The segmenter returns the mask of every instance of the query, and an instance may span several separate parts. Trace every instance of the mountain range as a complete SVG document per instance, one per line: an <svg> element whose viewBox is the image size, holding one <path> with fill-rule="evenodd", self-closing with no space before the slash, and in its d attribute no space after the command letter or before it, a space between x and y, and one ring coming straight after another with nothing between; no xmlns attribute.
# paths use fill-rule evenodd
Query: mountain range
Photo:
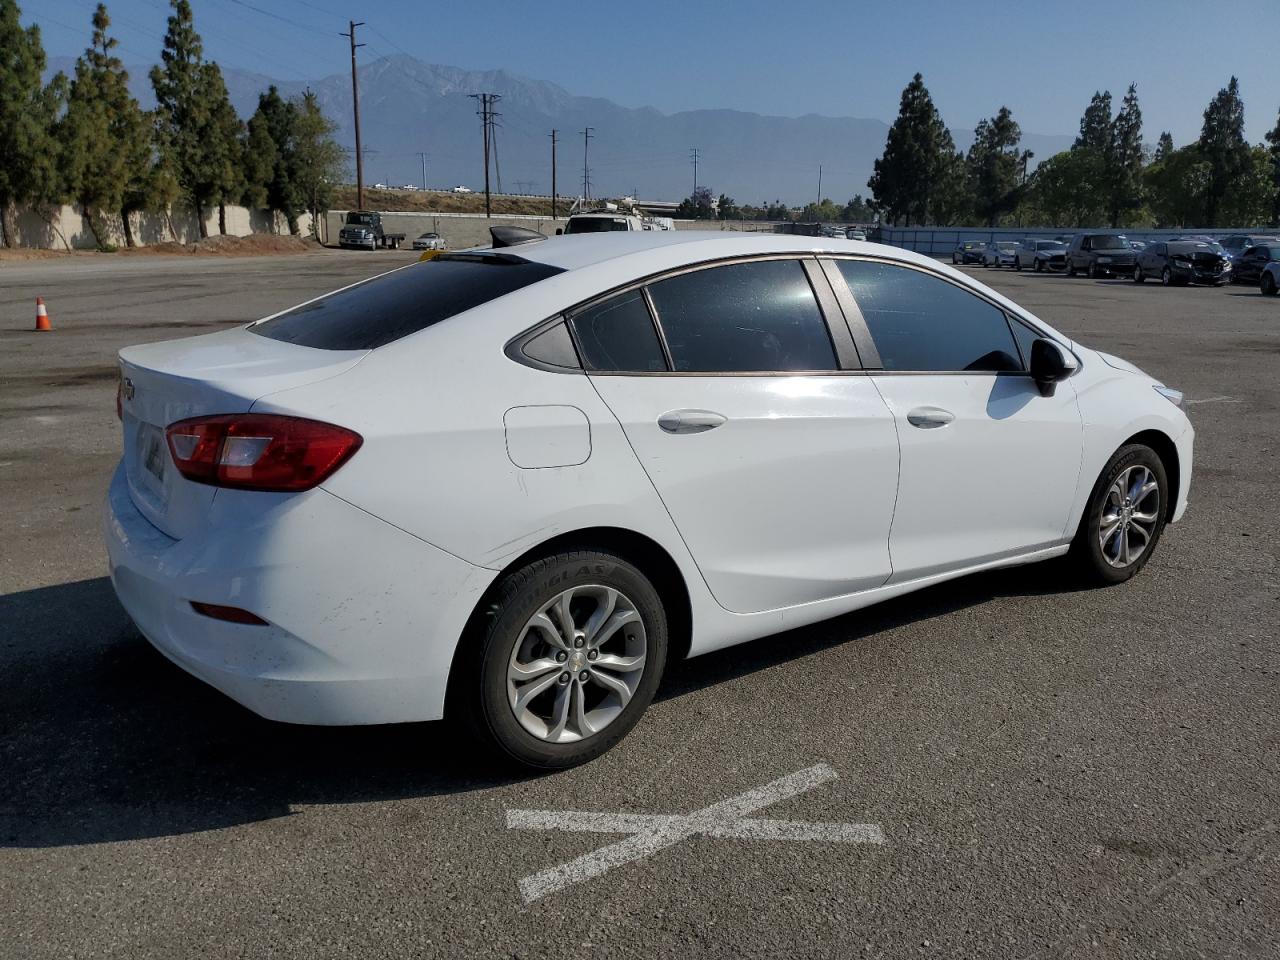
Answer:
<svg viewBox="0 0 1280 960"><path fill-rule="evenodd" d="M636 192L644 199L678 199L689 194L693 185L692 148L698 148L698 183L747 203L778 199L795 206L815 198L822 166L822 195L842 203L856 193L867 194L866 182L884 146L888 123L880 119L819 116L780 117L726 109L704 109L667 114L650 107L628 108L602 98L577 96L550 82L517 76L502 70L478 71L426 63L406 54L372 60L358 68L366 183L422 184L421 152L427 153L427 181L432 187L483 186L482 127L473 93L499 93L494 180L507 192L550 193L551 129L557 129L557 189L561 196L577 196L582 189L584 128L592 128L587 148L592 196L617 196ZM336 73L310 83L283 80L234 68L223 69L231 101L243 118L253 114L259 93L274 85L287 97L314 89L326 114L337 123L336 139L354 154L350 73ZM1024 133L1022 146L1041 160L1071 145L1072 136ZM147 66L129 66L131 89L145 108L154 105ZM74 71L73 59L50 57L49 71ZM972 131L952 130L958 147L967 148Z"/></svg>

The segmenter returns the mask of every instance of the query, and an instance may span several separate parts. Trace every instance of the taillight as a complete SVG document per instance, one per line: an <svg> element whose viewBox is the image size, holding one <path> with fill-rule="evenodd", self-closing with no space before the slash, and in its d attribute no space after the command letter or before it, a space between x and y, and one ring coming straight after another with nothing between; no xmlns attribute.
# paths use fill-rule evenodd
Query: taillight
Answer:
<svg viewBox="0 0 1280 960"><path fill-rule="evenodd" d="M307 490L322 482L357 451L363 442L360 434L334 425L301 418L270 414L236 414L193 418L173 423L166 431L168 446L178 471L189 480L224 487L250 490L288 492Z"/></svg>

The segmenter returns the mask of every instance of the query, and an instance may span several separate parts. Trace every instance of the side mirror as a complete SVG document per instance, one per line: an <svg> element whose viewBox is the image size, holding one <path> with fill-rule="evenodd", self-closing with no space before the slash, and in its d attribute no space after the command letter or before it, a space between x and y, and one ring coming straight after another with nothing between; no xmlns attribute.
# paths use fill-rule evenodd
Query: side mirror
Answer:
<svg viewBox="0 0 1280 960"><path fill-rule="evenodd" d="M563 228L557 228L555 231L556 236L563 235Z"/></svg>
<svg viewBox="0 0 1280 960"><path fill-rule="evenodd" d="M1069 377L1078 369L1078 362L1072 354L1056 342L1040 337L1032 343L1029 372L1036 383L1042 396L1049 397L1055 395L1056 383Z"/></svg>

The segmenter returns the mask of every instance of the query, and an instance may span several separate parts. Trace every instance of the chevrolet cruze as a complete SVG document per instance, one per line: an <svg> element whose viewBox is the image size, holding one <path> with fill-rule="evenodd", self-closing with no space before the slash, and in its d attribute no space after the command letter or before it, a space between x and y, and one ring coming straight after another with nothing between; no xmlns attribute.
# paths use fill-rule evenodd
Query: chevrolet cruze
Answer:
<svg viewBox="0 0 1280 960"><path fill-rule="evenodd" d="M948 266L906 250L840 239L660 231L543 238L498 228L493 248L442 254L229 331L122 350L119 400L125 449L104 506L111 577L121 602L146 638L175 663L267 718L310 724L365 724L456 717L499 756L542 768L587 761L622 739L652 700L666 663L821 620L967 573L1066 555L1079 573L1103 585L1133 577L1186 508L1194 437L1179 394L1121 360L1074 342L1014 303Z"/></svg>

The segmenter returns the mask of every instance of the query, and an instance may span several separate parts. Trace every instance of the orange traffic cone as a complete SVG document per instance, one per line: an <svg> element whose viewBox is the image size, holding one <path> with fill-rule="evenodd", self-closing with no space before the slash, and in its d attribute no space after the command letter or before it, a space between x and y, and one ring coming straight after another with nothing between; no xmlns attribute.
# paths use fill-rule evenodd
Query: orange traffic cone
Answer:
<svg viewBox="0 0 1280 960"><path fill-rule="evenodd" d="M36 322L35 329L37 332L42 331L52 331L51 321L42 297L37 296L36 301Z"/></svg>

